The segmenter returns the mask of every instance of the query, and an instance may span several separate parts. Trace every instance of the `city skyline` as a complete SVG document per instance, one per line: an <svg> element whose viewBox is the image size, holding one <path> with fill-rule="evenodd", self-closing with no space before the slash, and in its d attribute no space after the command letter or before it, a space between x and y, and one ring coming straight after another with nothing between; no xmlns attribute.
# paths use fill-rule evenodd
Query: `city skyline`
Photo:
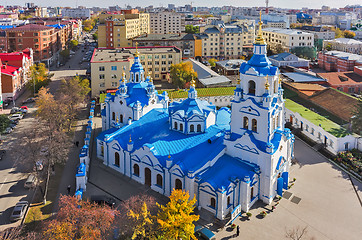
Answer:
<svg viewBox="0 0 362 240"><path fill-rule="evenodd" d="M99 5L99 1L93 0L75 0L63 0L61 4L57 1L52 0L48 1L44 0L40 0L36 1L28 1L36 3L35 5L46 7L50 6L51 7L57 6L66 7L76 7L76 5L80 6L93 7L99 7L106 8L109 6L113 6L118 5L123 8L126 5L130 5L133 7L139 6L143 7L151 5L155 7L161 7L159 6L167 7L168 4L174 4L177 6L183 6L186 4L191 4L191 1L186 0L176 1L174 2L161 0L157 2L150 0L140 0L126 1L122 3L118 1L114 0L108 0L102 1L103 5ZM360 0L348 0L343 2L335 0L323 0L319 1L309 0L297 0L293 1L283 0L276 0L272 1L269 1L269 6L277 8L291 8L300 9L305 7L318 9L325 5L334 8L342 8L348 5L353 5L360 4ZM252 2L233 0L224 1L222 2L214 0L199 0L196 2L192 1L192 5L196 7L219 7L224 6L247 7L261 7L265 6L265 0L257 0ZM16 5L25 6L26 1L16 0L11 1L7 0L0 1L0 5Z"/></svg>

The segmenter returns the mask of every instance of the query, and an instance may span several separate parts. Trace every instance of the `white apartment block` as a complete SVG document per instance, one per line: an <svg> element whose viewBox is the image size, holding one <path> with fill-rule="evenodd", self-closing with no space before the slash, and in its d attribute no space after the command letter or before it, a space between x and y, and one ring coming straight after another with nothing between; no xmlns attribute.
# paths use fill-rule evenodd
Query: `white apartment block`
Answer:
<svg viewBox="0 0 362 240"><path fill-rule="evenodd" d="M177 33L184 32L185 30L185 17L183 14L174 12L159 12L155 13L150 13L150 27L151 33L163 34L172 33Z"/></svg>
<svg viewBox="0 0 362 240"><path fill-rule="evenodd" d="M81 18L86 19L90 18L91 14L91 10L89 9L74 8L68 9L66 8L62 10L62 17L77 18Z"/></svg>
<svg viewBox="0 0 362 240"><path fill-rule="evenodd" d="M263 32L263 36L267 43L273 49L277 48L276 47L276 46L281 45L285 51L289 52L292 48L297 47L313 47L314 45L314 35L311 33L304 32L300 30L289 29L267 28L266 28L262 30Z"/></svg>
<svg viewBox="0 0 362 240"><path fill-rule="evenodd" d="M328 40L324 40L323 43L323 47L324 49L327 45L331 46L332 50L334 50L351 53L356 54L362 54L362 41L359 41L354 39L344 38L336 38L338 39Z"/></svg>

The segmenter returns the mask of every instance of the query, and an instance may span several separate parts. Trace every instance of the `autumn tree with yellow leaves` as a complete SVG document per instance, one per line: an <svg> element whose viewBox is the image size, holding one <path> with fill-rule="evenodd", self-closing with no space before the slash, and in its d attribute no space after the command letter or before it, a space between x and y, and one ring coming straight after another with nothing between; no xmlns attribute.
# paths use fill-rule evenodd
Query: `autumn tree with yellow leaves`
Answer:
<svg viewBox="0 0 362 240"><path fill-rule="evenodd" d="M160 209L157 215L156 221L159 225L159 234L165 239L196 239L194 235L194 222L198 220L199 216L193 214L194 209L196 201L195 195L192 200L188 200L190 196L188 192L181 190L176 190L174 189L170 197L170 201L164 206L157 204Z"/></svg>

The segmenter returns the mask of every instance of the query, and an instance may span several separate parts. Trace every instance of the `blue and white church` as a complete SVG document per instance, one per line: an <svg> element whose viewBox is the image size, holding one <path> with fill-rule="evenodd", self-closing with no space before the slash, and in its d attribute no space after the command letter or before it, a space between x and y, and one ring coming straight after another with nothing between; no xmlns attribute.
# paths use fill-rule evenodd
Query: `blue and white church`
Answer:
<svg viewBox="0 0 362 240"><path fill-rule="evenodd" d="M294 137L288 129L284 128L284 103L278 68L271 65L266 55L266 44L262 36L260 23L258 35L254 44L254 54L250 60L240 66L240 78L235 90L231 108L218 108L209 102L198 99L194 81L192 82L187 99L180 102L170 102L166 93L158 94L150 77L145 75L137 52L131 69L130 79L126 80L123 73L118 91L113 95L109 93L101 110L103 130L97 137L97 156L107 166L164 195L169 196L174 188L188 191L191 197L196 196L198 207L210 211L219 219L223 219L235 208L240 205L243 211L248 211L258 199L268 204L288 186L289 170L293 156Z"/></svg>

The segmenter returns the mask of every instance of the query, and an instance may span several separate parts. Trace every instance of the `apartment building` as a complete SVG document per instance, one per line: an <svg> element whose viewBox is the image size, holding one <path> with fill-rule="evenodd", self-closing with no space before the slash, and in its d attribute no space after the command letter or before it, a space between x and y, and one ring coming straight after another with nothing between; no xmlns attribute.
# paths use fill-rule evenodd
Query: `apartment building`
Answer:
<svg viewBox="0 0 362 240"><path fill-rule="evenodd" d="M354 40L356 39L342 38L338 38L336 39L323 41L323 48L326 48L326 46L330 46L332 51L333 50L334 50L346 52L356 54L362 54L362 41Z"/></svg>
<svg viewBox="0 0 362 240"><path fill-rule="evenodd" d="M87 19L91 17L91 10L86 8L66 8L62 9L62 17L75 18Z"/></svg>
<svg viewBox="0 0 362 240"><path fill-rule="evenodd" d="M202 55L202 40L198 34L176 33L170 33L168 34L144 34L138 37L132 39L134 47L136 43L140 46L175 46L180 49L181 49L182 53L182 59L193 58L200 58Z"/></svg>
<svg viewBox="0 0 362 240"><path fill-rule="evenodd" d="M156 47L140 47L137 49L134 47L130 47L119 49L103 49L101 48L95 49L91 61L91 76L92 82L91 91L92 97L97 97L102 93L109 91L115 91L119 85L119 81L122 74L122 70L124 70L128 80L129 76L129 72L134 60L134 55L138 50L141 63L146 73L151 75L154 80L160 80L167 81L169 72L172 64L177 64L181 62L181 50L176 47L165 47L160 46Z"/></svg>
<svg viewBox="0 0 362 240"><path fill-rule="evenodd" d="M149 13L139 13L137 9L132 10L125 10L113 12L103 13L99 15L98 38L98 46L101 47L111 48L124 47L128 47L132 46L132 38L133 38L145 33L150 33L149 20Z"/></svg>
<svg viewBox="0 0 362 240"><path fill-rule="evenodd" d="M318 63L319 67L326 70L326 71L341 72L353 71L355 65L356 66L362 66L362 56L357 54L353 54L345 52L337 51L329 51L327 52L319 52L318 55Z"/></svg>
<svg viewBox="0 0 362 240"><path fill-rule="evenodd" d="M335 38L335 32L327 29L320 26L302 26L301 30L314 34L314 37L315 39L330 40Z"/></svg>
<svg viewBox="0 0 362 240"><path fill-rule="evenodd" d="M314 45L314 35L310 33L304 32L300 30L288 29L268 28L266 28L262 30L263 32L263 36L266 42L271 48L271 49L275 49L279 46L281 46L285 51L289 52L292 48L297 47L313 47Z"/></svg>
<svg viewBox="0 0 362 240"><path fill-rule="evenodd" d="M185 17L183 14L170 11L166 11L168 12L164 12L150 13L150 32L153 33L161 34L176 33L180 33L185 31Z"/></svg>
<svg viewBox="0 0 362 240"><path fill-rule="evenodd" d="M249 48L251 50L255 37L255 24L253 23L249 25L247 24L220 24L216 26L210 27L204 30L200 36L202 40L202 54L203 58L210 58L229 59L238 58L242 56L247 54Z"/></svg>

